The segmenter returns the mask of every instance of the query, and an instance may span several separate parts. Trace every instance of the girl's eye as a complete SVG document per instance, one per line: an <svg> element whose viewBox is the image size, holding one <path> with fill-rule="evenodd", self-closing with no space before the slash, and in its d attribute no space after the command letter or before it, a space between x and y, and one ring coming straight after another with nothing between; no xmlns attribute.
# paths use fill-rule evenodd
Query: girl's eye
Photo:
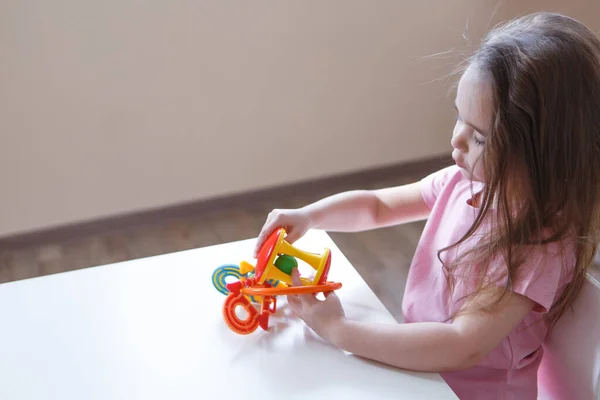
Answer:
<svg viewBox="0 0 600 400"><path fill-rule="evenodd" d="M477 146L482 146L486 143L485 142L480 140L475 136L473 136L475 142Z"/></svg>

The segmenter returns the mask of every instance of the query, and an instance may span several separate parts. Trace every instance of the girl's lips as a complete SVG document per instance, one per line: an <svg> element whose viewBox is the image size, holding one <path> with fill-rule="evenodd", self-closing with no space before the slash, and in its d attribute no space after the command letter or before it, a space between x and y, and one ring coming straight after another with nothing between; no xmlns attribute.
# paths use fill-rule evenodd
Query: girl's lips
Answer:
<svg viewBox="0 0 600 400"><path fill-rule="evenodd" d="M453 158L456 164L459 168L465 169L465 167L464 162L459 159Z"/></svg>

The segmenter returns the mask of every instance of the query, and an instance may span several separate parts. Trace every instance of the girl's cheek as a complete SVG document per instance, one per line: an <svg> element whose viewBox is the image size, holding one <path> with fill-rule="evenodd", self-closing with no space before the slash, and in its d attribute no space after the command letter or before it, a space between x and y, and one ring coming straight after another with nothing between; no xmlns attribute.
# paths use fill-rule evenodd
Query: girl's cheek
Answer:
<svg viewBox="0 0 600 400"><path fill-rule="evenodd" d="M484 173L483 168L479 163L474 172L475 177L479 180L482 181L484 181Z"/></svg>

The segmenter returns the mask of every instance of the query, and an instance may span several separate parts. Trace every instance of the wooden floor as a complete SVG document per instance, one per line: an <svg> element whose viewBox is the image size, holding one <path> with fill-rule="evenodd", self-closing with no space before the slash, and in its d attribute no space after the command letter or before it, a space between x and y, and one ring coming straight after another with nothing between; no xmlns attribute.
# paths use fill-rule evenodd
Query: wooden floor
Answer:
<svg viewBox="0 0 600 400"><path fill-rule="evenodd" d="M35 277L117 262L256 237L268 213L274 208L288 208L299 207L328 195L357 188L370 189L403 184L420 178L429 172L426 167L422 172L413 172L396 177L342 184L332 181L330 187L303 194L259 201L241 206L229 207L176 219L163 220L152 224L125 227L115 231L81 236L70 240L43 243L26 247L0 249L0 283ZM330 233L332 238L378 296L395 316L399 316L404 284L411 259L424 224L416 223L402 226L358 233Z"/></svg>

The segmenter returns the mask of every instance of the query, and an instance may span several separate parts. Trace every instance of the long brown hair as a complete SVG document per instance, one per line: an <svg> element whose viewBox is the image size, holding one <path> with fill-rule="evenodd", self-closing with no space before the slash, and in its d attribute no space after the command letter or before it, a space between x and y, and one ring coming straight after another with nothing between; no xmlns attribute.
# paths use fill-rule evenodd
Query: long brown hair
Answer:
<svg viewBox="0 0 600 400"><path fill-rule="evenodd" d="M571 18L554 13L538 13L516 19L493 29L467 62L491 78L494 105L492 125L481 159L485 173L485 180L478 214L475 222L461 240L437 253L440 261L442 252L455 248L476 235L486 220L493 227L473 249L445 267L450 284L454 289L456 276L464 265L478 265L478 285L472 295L472 301L487 288L495 285L486 278L492 255L501 255L505 268L503 279L503 291L494 304L488 304L478 309L490 309L509 293L521 268L527 268L527 254L530 247L568 239L575 240L575 266L571 282L547 315L555 321L571 306L584 282L587 269L594 257L599 243L600 209L600 40L585 25Z"/></svg>

